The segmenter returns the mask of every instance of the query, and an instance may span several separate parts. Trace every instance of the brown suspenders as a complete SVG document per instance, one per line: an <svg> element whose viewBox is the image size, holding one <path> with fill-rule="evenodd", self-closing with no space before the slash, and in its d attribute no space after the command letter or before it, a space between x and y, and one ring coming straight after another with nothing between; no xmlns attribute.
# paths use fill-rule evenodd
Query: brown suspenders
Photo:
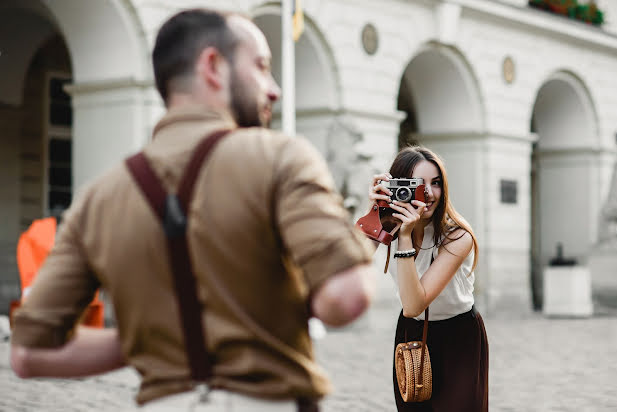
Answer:
<svg viewBox="0 0 617 412"><path fill-rule="evenodd" d="M211 362L205 349L206 345L202 321L202 309L198 300L196 282L189 254L186 229L188 208L192 199L194 184L203 162L214 147L230 130L220 130L203 139L196 147L181 179L177 194L167 193L142 152L127 159L126 163L128 168L164 229L166 235L170 262L174 285L178 303L187 355L192 377L196 381L206 382L211 376Z"/></svg>
<svg viewBox="0 0 617 412"><path fill-rule="evenodd" d="M142 151L126 160L127 167L162 225L166 235L170 262L180 314L188 361L193 381L206 382L212 377L211 362L206 351L205 333L202 322L202 310L197 295L196 281L190 259L186 229L188 208L192 199L194 184L200 170L209 153L220 140L228 134L231 130L221 130L211 134L200 142L196 148L180 182L177 194L167 194ZM319 408L316 400L308 398L297 398L296 403L298 412L317 412Z"/></svg>

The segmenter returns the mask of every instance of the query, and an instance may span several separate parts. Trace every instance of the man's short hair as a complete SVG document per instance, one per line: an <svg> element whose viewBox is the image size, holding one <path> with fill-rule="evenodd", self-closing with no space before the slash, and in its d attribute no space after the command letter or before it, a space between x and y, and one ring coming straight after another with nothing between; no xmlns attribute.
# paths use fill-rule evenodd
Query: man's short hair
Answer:
<svg viewBox="0 0 617 412"><path fill-rule="evenodd" d="M153 68L157 88L162 98L166 102L174 83L193 74L196 61L200 53L207 47L215 47L227 60L232 61L239 40L227 23L227 19L231 14L203 9L191 9L177 13L163 24L157 35L152 55Z"/></svg>

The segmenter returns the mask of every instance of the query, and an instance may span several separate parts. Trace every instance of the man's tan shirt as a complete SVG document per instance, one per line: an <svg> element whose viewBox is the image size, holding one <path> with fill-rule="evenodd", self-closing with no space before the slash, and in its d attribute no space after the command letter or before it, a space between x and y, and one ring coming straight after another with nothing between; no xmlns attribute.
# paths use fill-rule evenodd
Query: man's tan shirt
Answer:
<svg viewBox="0 0 617 412"><path fill-rule="evenodd" d="M371 260L371 253L362 237L350 223L323 159L308 141L259 128L234 130L216 146L197 179L189 215L188 236L192 262L199 285L198 295L204 306L203 322L207 338L207 352L213 356L213 386L265 398L321 397L329 391L329 383L322 369L314 362L312 346L307 329L308 297L325 280L340 271ZM112 298L123 350L128 361L144 378L136 401L140 403L191 388L190 377L162 227L123 163L85 189L65 215L53 249L37 277L32 291L22 308L16 312L12 342L30 347L57 347L69 340L76 320L101 285ZM236 128L232 120L199 107L170 111L156 126L153 140L144 151L167 190L174 192L195 145L205 136L218 129Z"/></svg>

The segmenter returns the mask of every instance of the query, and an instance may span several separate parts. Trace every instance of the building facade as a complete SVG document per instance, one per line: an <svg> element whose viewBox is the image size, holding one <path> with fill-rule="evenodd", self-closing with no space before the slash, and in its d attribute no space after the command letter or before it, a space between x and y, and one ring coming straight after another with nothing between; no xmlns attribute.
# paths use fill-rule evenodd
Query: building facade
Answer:
<svg viewBox="0 0 617 412"><path fill-rule="evenodd" d="M476 293L483 310L515 305L525 311L541 303L541 272L561 243L565 254L585 266L605 227L602 212L609 195L617 148L617 3L607 0L596 2L605 12L606 23L598 28L529 7L526 0L304 0L305 31L296 44L296 119L298 133L311 140L327 159L348 207L357 218L366 208L366 192L371 174L385 170L401 145L418 142L433 149L446 160L453 204L472 223L481 246ZM274 78L280 79L281 2L208 0L4 0L0 5L0 268L0 313L6 313L9 300L19 297L19 281L15 260L16 238L34 219L61 211L89 180L144 145L164 109L154 87L149 58L158 26L174 12L184 7L205 7L243 12L251 16L266 35L273 51Z"/></svg>

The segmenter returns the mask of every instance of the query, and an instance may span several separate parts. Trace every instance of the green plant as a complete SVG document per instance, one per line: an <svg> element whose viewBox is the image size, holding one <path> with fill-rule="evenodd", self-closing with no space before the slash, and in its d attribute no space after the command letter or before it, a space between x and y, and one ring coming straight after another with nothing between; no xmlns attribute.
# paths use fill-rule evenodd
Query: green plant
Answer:
<svg viewBox="0 0 617 412"><path fill-rule="evenodd" d="M561 15L590 24L598 26L602 25L604 21L603 11L599 10L594 0L590 0L585 4L579 4L577 0L528 0L528 6L547 11L552 13Z"/></svg>

